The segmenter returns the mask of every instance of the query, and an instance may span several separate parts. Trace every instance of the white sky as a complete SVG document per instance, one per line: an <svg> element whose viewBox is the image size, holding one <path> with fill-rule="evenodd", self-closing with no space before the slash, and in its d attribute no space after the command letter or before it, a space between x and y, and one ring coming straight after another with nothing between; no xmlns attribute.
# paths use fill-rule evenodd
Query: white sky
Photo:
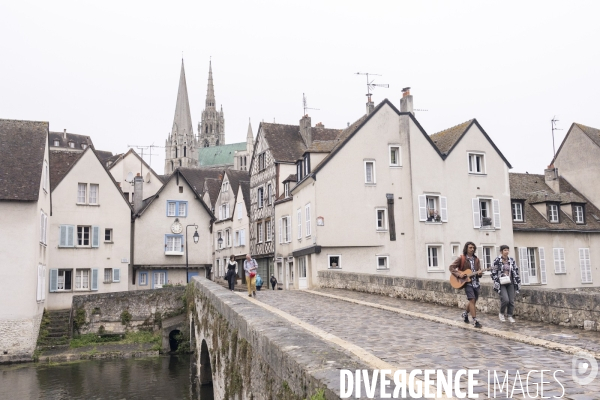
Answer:
<svg viewBox="0 0 600 400"><path fill-rule="evenodd" d="M365 77L353 74L358 71L383 74L374 83L389 83L391 88L374 90L375 104L388 97L398 108L402 87L410 86L416 108L429 110L415 115L429 135L475 117L513 166L513 172L541 173L552 158L551 119L555 114L560 121L555 143L557 148L573 121L599 128L600 60L600 1L302 1L173 1L169 2L127 1L0 1L0 118L50 121L50 130L90 135L97 149L125 153L128 144L162 146L172 126L182 52L184 58L193 125L196 131L206 95L209 56L212 60L217 104L224 105L227 143L244 141L250 117L255 135L260 121L297 124L302 115L302 93L307 93L308 103L313 124L322 121L327 128L342 128L365 113ZM157 148L151 164L161 174L164 166L164 149Z"/></svg>

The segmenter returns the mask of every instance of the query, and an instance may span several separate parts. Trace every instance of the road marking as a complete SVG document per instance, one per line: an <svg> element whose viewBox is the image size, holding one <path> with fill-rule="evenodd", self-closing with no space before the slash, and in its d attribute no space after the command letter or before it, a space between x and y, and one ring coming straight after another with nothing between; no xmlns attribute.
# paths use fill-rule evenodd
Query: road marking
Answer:
<svg viewBox="0 0 600 400"><path fill-rule="evenodd" d="M386 369L392 371L392 375L395 370L401 369L377 357L361 347L349 342L299 319L279 309L259 301L254 298L247 296L245 293L235 292L241 297L283 318L292 323L301 327L314 334L351 352L372 369L377 369L382 370ZM435 399L454 399L454 397L443 396L441 397L435 397ZM435 390L437 393L437 385L431 385ZM414 379L423 382L421 379L416 378ZM306 290L306 292L315 293L311 291ZM393 384L393 375L392 382Z"/></svg>
<svg viewBox="0 0 600 400"><path fill-rule="evenodd" d="M435 322L457 327L463 329L472 330L493 336L519 342L526 344L543 347L548 349L555 350L574 355L582 352L587 353L600 360L600 353L596 353L577 346L568 345L514 332L508 332L486 327L480 328L475 328L470 324L430 315L374 303L358 300L348 298L331 294L323 293L311 290L303 290L304 292L357 304L380 309Z"/></svg>

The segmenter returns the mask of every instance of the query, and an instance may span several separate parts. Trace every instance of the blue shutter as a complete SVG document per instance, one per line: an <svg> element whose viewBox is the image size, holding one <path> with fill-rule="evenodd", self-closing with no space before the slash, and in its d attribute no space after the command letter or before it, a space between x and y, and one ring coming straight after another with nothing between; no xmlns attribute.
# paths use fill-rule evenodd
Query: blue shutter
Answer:
<svg viewBox="0 0 600 400"><path fill-rule="evenodd" d="M66 246L64 247L74 247L74 235L75 227L72 225L67 225L66 228Z"/></svg>
<svg viewBox="0 0 600 400"><path fill-rule="evenodd" d="M92 247L95 248L99 247L99 227L97 226L93 226L92 229Z"/></svg>
<svg viewBox="0 0 600 400"><path fill-rule="evenodd" d="M52 292L56 292L57 290L58 270L59 269L50 269L50 286L49 291Z"/></svg>
<svg viewBox="0 0 600 400"><path fill-rule="evenodd" d="M97 291L98 289L98 269L92 269L92 277L91 290Z"/></svg>
<svg viewBox="0 0 600 400"><path fill-rule="evenodd" d="M119 268L115 268L114 270L113 268L113 282L120 282L120 270Z"/></svg>
<svg viewBox="0 0 600 400"><path fill-rule="evenodd" d="M67 245L67 228L69 228L65 225L60 225L59 243L59 247L66 247Z"/></svg>

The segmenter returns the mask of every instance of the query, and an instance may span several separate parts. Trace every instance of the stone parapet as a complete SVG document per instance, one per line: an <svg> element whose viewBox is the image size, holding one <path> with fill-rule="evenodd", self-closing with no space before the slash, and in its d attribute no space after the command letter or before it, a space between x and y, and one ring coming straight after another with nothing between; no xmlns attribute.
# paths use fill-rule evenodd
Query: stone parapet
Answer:
<svg viewBox="0 0 600 400"><path fill-rule="evenodd" d="M569 289L546 289L542 287L522 286L520 293L516 296L515 305L515 315L522 319L556 324L566 326L582 328L589 330L600 330L600 293L593 290ZM447 280L426 279L337 271L323 270L318 272L318 283L320 287L352 290L360 292L384 295L404 299L438 304L446 306L464 308L467 301L463 290L455 290ZM483 282L481 288L480 297L477 303L478 311L490 314L498 314L500 307L499 295L493 289L491 283Z"/></svg>

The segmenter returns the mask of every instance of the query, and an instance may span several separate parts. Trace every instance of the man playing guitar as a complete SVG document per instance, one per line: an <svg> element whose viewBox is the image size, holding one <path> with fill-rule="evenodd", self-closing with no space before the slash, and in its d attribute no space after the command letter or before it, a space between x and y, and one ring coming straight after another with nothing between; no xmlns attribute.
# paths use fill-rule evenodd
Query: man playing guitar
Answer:
<svg viewBox="0 0 600 400"><path fill-rule="evenodd" d="M452 274L458 278L463 278L467 276L467 274L463 272L469 269L472 271L471 281L464 286L466 295L468 300L466 311L461 314L465 323L469 323L468 313L470 313L473 319L473 324L475 328L481 328L482 326L478 321L476 317L476 303L479 297L480 287L479 279L483 272L481 268L479 259L475 256L476 246L473 242L466 242L463 250L463 254L459 257L450 265L449 269Z"/></svg>

